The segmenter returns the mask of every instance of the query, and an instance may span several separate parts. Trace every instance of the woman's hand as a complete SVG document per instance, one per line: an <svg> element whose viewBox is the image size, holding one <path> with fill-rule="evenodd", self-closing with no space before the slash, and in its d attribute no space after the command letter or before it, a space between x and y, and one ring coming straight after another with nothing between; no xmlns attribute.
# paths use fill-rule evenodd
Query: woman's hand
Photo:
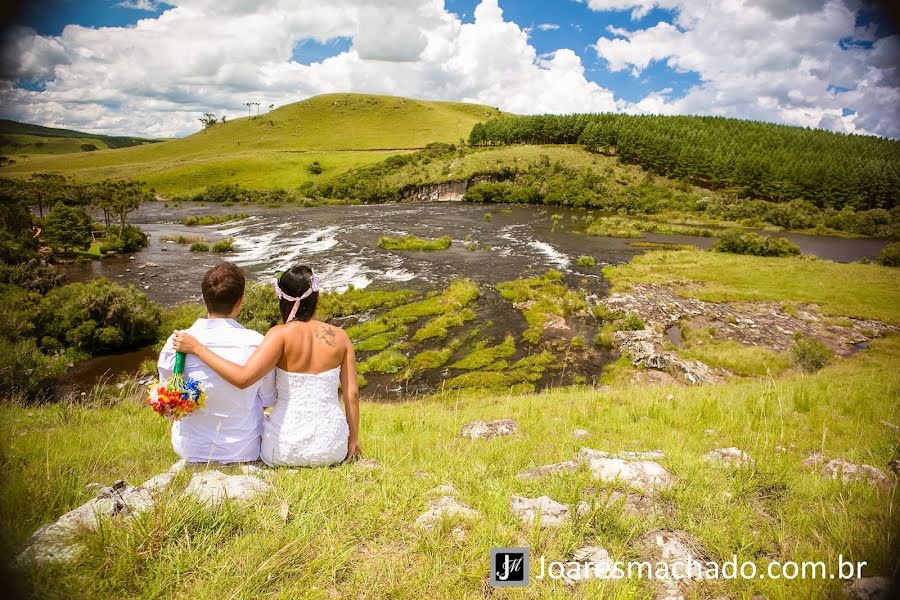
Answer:
<svg viewBox="0 0 900 600"><path fill-rule="evenodd" d="M356 460L362 457L362 451L360 443L358 439L350 438L348 441L348 451L344 462L351 462Z"/></svg>
<svg viewBox="0 0 900 600"><path fill-rule="evenodd" d="M173 332L173 344L175 351L187 354L197 354L197 351L203 346L196 338L190 334L184 331L179 331L177 330Z"/></svg>

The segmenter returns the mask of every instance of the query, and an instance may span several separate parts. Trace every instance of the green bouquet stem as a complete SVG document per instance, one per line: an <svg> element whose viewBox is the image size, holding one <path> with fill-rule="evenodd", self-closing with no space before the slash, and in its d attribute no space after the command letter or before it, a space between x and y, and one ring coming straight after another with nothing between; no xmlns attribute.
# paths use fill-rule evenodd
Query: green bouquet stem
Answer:
<svg viewBox="0 0 900 600"><path fill-rule="evenodd" d="M186 354L181 352L176 352L173 372L175 375L179 375L183 374L185 364Z"/></svg>

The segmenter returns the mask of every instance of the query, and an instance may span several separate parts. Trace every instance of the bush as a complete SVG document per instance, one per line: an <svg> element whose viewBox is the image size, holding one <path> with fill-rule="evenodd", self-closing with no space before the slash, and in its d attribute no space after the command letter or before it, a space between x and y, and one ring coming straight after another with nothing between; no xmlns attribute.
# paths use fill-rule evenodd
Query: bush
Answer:
<svg viewBox="0 0 900 600"><path fill-rule="evenodd" d="M209 245L204 242L195 242L191 244L190 249L191 252L204 252L209 251Z"/></svg>
<svg viewBox="0 0 900 600"><path fill-rule="evenodd" d="M637 314L630 313L624 317L618 325L618 329L625 331L637 331L645 329L645 325L641 318Z"/></svg>
<svg viewBox="0 0 900 600"><path fill-rule="evenodd" d="M800 255L800 250L798 246L785 238L775 238L750 232L732 232L724 235L712 247L713 251L746 255L763 256L781 256Z"/></svg>
<svg viewBox="0 0 900 600"><path fill-rule="evenodd" d="M0 284L5 284L18 286L26 290L43 294L60 285L64 278L54 267L41 265L37 258L30 261L14 265L0 264Z"/></svg>
<svg viewBox="0 0 900 600"><path fill-rule="evenodd" d="M445 250L451 246L452 242L450 236L445 236L432 240L423 239L412 235L396 237L386 236L381 237L378 244L379 248L387 250L430 251Z"/></svg>
<svg viewBox="0 0 900 600"><path fill-rule="evenodd" d="M52 290L41 300L41 328L49 343L55 340L63 346L77 349L93 355L138 347L155 341L161 321L160 308L132 286L125 287L117 285L105 279L99 279L86 283L74 283Z"/></svg>
<svg viewBox="0 0 900 600"><path fill-rule="evenodd" d="M148 237L142 230L135 226L128 225L124 229L122 237L118 236L118 228L107 228L108 235L101 242L99 248L101 254L105 254L108 252L133 252L147 245Z"/></svg>
<svg viewBox="0 0 900 600"><path fill-rule="evenodd" d="M46 392L50 379L66 370L66 358L55 356L47 356L41 352L34 339L25 339L14 342L0 336L0 393L7 395L18 393L30 398L35 398Z"/></svg>
<svg viewBox="0 0 900 600"><path fill-rule="evenodd" d="M245 219L249 216L247 213L230 213L232 214L220 215L188 216L183 219L182 223L186 226L209 225L221 224L229 221Z"/></svg>
<svg viewBox="0 0 900 600"><path fill-rule="evenodd" d="M812 373L817 371L824 367L832 356L832 352L827 346L817 339L804 337L799 337L791 349L791 358L793 363L803 371L808 373Z"/></svg>
<svg viewBox="0 0 900 600"><path fill-rule="evenodd" d="M596 262L595 258L591 256L580 256L577 262L578 266L585 267L591 267L595 266Z"/></svg>
<svg viewBox="0 0 900 600"><path fill-rule="evenodd" d="M212 251L216 253L224 253L233 251L233 240L229 239L225 239L215 243L212 247Z"/></svg>
<svg viewBox="0 0 900 600"><path fill-rule="evenodd" d="M319 162L320 161L313 161L308 167L308 171L310 174L317 175L321 174L323 172L323 168Z"/></svg>
<svg viewBox="0 0 900 600"><path fill-rule="evenodd" d="M884 247L879 255L879 260L883 266L900 267L900 242L895 242Z"/></svg>

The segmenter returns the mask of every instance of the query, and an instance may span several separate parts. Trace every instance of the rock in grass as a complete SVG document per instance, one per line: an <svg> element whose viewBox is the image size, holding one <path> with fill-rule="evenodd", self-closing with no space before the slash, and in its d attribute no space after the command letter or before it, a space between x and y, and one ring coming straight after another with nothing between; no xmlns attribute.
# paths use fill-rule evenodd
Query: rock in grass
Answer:
<svg viewBox="0 0 900 600"><path fill-rule="evenodd" d="M463 426L459 435L472 439L489 439L512 434L516 432L518 428L517 422L512 419L499 419L501 420L485 421L477 420Z"/></svg>
<svg viewBox="0 0 900 600"><path fill-rule="evenodd" d="M642 557L654 564L665 563L669 565L668 572L670 578L657 578L658 595L655 597L666 599L684 598L693 584L703 578L703 571L697 571L690 573L686 572L689 558L694 561L705 561L705 552L698 542L687 532L681 531L655 530L647 533L637 539L635 544ZM676 580L672 575L679 575ZM672 568L677 564L678 568Z"/></svg>
<svg viewBox="0 0 900 600"><path fill-rule="evenodd" d="M552 473L565 473L577 470L580 464L578 460L571 460L560 463L533 467L517 474L517 477L521 479L536 479Z"/></svg>
<svg viewBox="0 0 900 600"><path fill-rule="evenodd" d="M583 429L575 429L572 434L573 438L578 439L585 438L583 437L588 437L591 433L587 430Z"/></svg>
<svg viewBox="0 0 900 600"><path fill-rule="evenodd" d="M468 519L478 517L479 513L470 507L460 502L455 498L451 496L442 496L430 502L426 511L416 519L415 524L426 531L434 528L445 518L461 518Z"/></svg>
<svg viewBox="0 0 900 600"><path fill-rule="evenodd" d="M733 465L735 466L752 465L753 461L748 454L735 447L729 447L714 450L704 455L702 459L708 462L715 462Z"/></svg>
<svg viewBox="0 0 900 600"><path fill-rule="evenodd" d="M435 487L427 491L426 494L432 496L454 496L458 494L458 491L452 483L446 483Z"/></svg>
<svg viewBox="0 0 900 600"><path fill-rule="evenodd" d="M845 585L845 592L851 598L859 600L888 600L890 592L890 581L885 577L863 577L850 582Z"/></svg>
<svg viewBox="0 0 900 600"><path fill-rule="evenodd" d="M250 500L260 493L268 491L272 488L271 484L255 476L249 475L227 475L215 469L203 472L195 473L185 489L184 494L195 498L204 504L211 507L218 505L227 499L242 501Z"/></svg>
<svg viewBox="0 0 900 600"><path fill-rule="evenodd" d="M578 569L568 569L563 578L564 583L571 585L594 578L600 578L609 579L613 573L614 563L607 550L598 546L585 546L575 551L570 562L578 563Z"/></svg>
<svg viewBox="0 0 900 600"><path fill-rule="evenodd" d="M513 494L511 501L511 511L516 515L527 525L531 525L537 517L539 521L540 528L561 526L570 516L570 508L566 505L560 503L547 496L543 496L536 498L529 498ZM588 504L582 501L576 507L576 514L585 514L590 508Z"/></svg>
<svg viewBox="0 0 900 600"><path fill-rule="evenodd" d="M621 481L645 492L649 492L657 488L664 488L670 486L675 478L665 469L655 461L643 459L653 456L662 456L661 452L656 451L648 453L622 453L618 456L608 453L587 448L582 448L579 452L579 458L591 471L595 479L608 482Z"/></svg>
<svg viewBox="0 0 900 600"><path fill-rule="evenodd" d="M888 477L881 470L866 464L857 464L841 459L833 459L825 463L821 468L822 472L834 479L840 478L845 483L853 482L862 480L874 485L888 483Z"/></svg>
<svg viewBox="0 0 900 600"><path fill-rule="evenodd" d="M130 486L123 480L116 481L112 486L102 488L96 497L60 517L56 522L45 525L36 531L29 539L17 557L17 561L22 564L34 563L41 564L68 562L76 558L83 548L73 540L81 532L94 531L98 528L100 519L121 516L134 516L152 508L157 495L173 481L178 472L169 470L148 480L139 486Z"/></svg>

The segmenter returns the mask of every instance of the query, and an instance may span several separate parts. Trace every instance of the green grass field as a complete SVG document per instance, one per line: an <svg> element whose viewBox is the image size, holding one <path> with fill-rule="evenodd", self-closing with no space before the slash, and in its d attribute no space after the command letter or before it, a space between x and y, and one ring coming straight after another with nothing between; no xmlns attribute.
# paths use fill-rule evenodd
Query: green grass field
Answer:
<svg viewBox="0 0 900 600"><path fill-rule="evenodd" d="M900 423L900 336L893 335L846 359L837 359L813 376L791 371L780 377L756 377L714 386L630 386L562 388L537 394L445 395L398 404L363 403L361 438L365 454L381 462L381 468L279 469L268 475L275 490L246 505L228 504L212 511L175 496L189 476L183 473L153 511L85 536L86 550L74 564L23 572L24 586L41 598L399 597L480 598L487 594L488 557L491 546L530 546L532 559L565 560L580 546L601 545L616 559L639 559L634 540L655 529L683 530L695 537L711 560L744 559L765 568L769 561L823 561L834 570L838 556L868 563L864 575L890 575L897 567L895 550L900 530L896 478L883 486L835 481L801 463L814 452L886 469L888 461L898 458L896 425ZM135 484L168 468L176 458L169 445L167 424L139 402L141 389L112 387L75 404L0 406L0 455L5 465L0 493L0 549L9 556L36 528L92 497L87 484L125 479ZM799 302L817 302L827 313L877 316L896 322L900 305L895 273L890 268L785 258L771 259L676 251L638 256L632 264L606 270L618 289L636 281L692 281L686 294L707 288L719 298L761 299L786 297ZM585 469L523 481L515 475L526 468L571 459L581 446L610 451L662 449L660 463L676 477L675 486L659 493L657 514L637 519L595 500L620 485L594 482ZM840 579L751 580L698 583L698 597L791 599L840 596ZM573 590L558 582L534 582L525 590L491 590L492 598L555 597L650 598L651 583L634 581L591 582ZM589 513L553 530L522 524L510 511L511 495L548 496L571 507L583 499L592 504ZM413 523L427 509L430 488L450 481L459 490L458 499L480 513L476 519L450 519L427 533ZM502 439L473 441L459 437L460 427L473 419L516 418L520 431ZM732 467L706 463L702 454L732 445L752 456L754 464ZM750 355L741 359L753 376L764 357ZM853 301L824 284L840 281ZM588 430L587 438L573 439L574 429ZM463 540L453 534L456 525L465 528Z"/></svg>
<svg viewBox="0 0 900 600"><path fill-rule="evenodd" d="M88 551L72 566L50 568L26 575L29 587L38 597L260 597L482 597L490 547L528 545L533 555L565 560L578 547L593 543L607 548L614 557L637 558L630 544L643 533L662 527L693 533L713 559L726 560L735 552L741 560L822 560L835 565L838 554L869 562L866 574L889 573L894 566L891 552L900 523L893 493L861 483L845 485L819 476L799 463L814 451L880 466L896 456L896 433L877 422L898 422L900 340L894 338L814 376L696 388L564 389L537 395L458 398L393 405L363 405L363 448L384 465L375 471L346 466L331 469L277 470L272 476L275 492L247 506L227 506L212 512L172 497L138 519L88 537ZM1 409L5 471L2 499L3 551L22 543L32 530L90 497L86 484L124 478L137 483L173 463L166 423L134 400L124 400L111 407L57 406ZM523 468L571 459L580 445L607 450L664 450L662 463L679 481L661 496L668 509L652 519L637 519L598 505L584 518L552 531L521 525L509 510L510 495L541 496L573 506L593 483L586 471L525 482L514 477ZM468 530L464 542L450 536L453 520L426 534L412 524L428 503L427 489L447 481L459 488L459 499L482 514L477 520L459 522ZM706 585L708 593L786 598L811 597L839 588L840 581L798 580L789 582L735 581ZM459 427L478 418L515 418L520 426L519 434L488 442L458 438ZM739 446L757 460L754 467L713 467L699 459L703 453L724 446ZM643 597L651 589L636 581L605 585L594 581L581 593L623 598ZM533 583L524 597L560 596L567 590L561 583ZM571 439L576 427L592 432L583 440ZM522 597L519 593L495 590L496 597ZM290 512L286 523L278 516L285 504Z"/></svg>
<svg viewBox="0 0 900 600"><path fill-rule="evenodd" d="M161 193L193 193L215 183L238 183L247 187L265 189L294 187L315 177L323 177L379 161L392 154L419 148L436 141L455 143L467 137L474 123L499 114L495 108L472 104L413 100L397 97L354 94L329 94L284 106L259 116L235 118L184 138L130 148L60 156L35 156L3 169L0 174L8 176L27 176L36 172L57 171L84 181L94 181L106 178L135 178L145 181ZM306 168L314 161L319 161L325 170L320 176L311 175Z"/></svg>

